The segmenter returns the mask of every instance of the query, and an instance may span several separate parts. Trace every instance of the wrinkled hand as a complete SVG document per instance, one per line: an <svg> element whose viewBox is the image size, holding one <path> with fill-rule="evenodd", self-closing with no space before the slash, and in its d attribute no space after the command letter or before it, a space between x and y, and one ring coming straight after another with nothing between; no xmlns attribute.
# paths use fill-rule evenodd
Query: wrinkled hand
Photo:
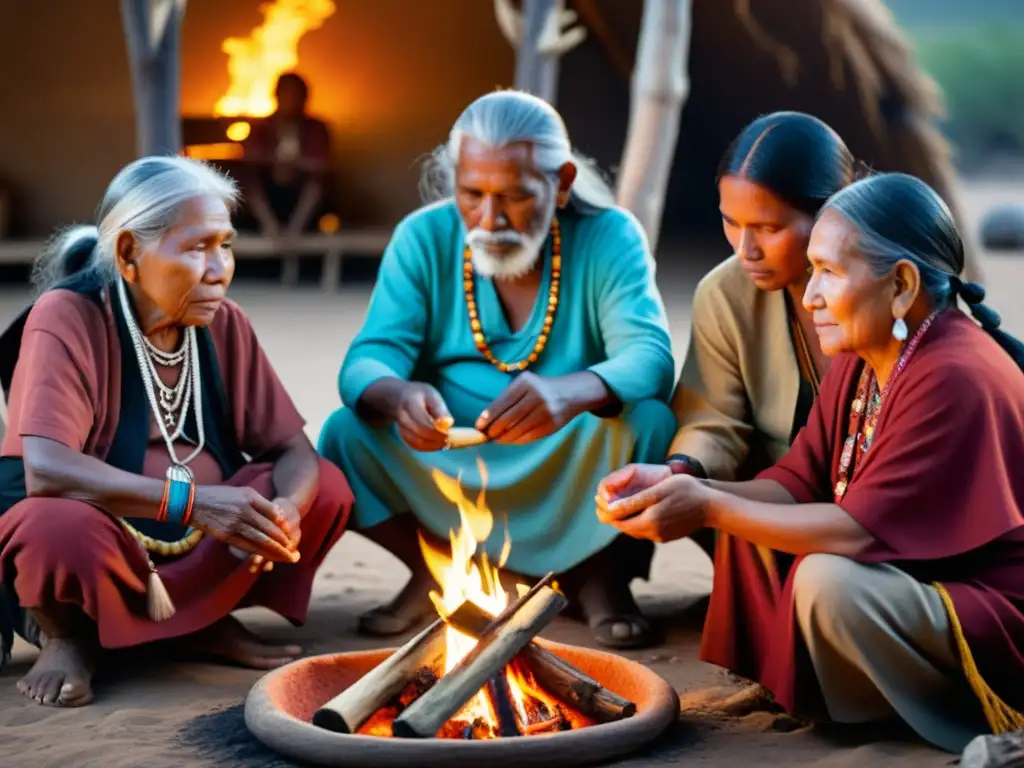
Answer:
<svg viewBox="0 0 1024 768"><path fill-rule="evenodd" d="M599 482L597 493L597 500L599 504L609 505L613 502L633 496L672 476L672 471L667 465L637 464L631 464L613 472Z"/></svg>
<svg viewBox="0 0 1024 768"><path fill-rule="evenodd" d="M301 514L298 507L289 497L277 497L271 502L283 512L292 543L292 548L297 551L301 536ZM251 555L247 552L231 547L232 554L241 559L249 558L249 569L252 574L260 571L269 572L273 569L274 564L273 560L267 560L261 555Z"/></svg>
<svg viewBox="0 0 1024 768"><path fill-rule="evenodd" d="M405 443L415 450L422 451L437 451L446 447L447 433L453 422L451 415L439 392L433 387L424 383L411 382L405 388L396 410L395 419L401 437Z"/></svg>
<svg viewBox="0 0 1024 768"><path fill-rule="evenodd" d="M689 474L670 475L664 479L625 497L606 498L599 493L597 499L597 514L600 521L614 526L631 537L659 542L671 541L688 536L707 525L707 511L710 492L703 482Z"/></svg>
<svg viewBox="0 0 1024 768"><path fill-rule="evenodd" d="M508 444L526 444L555 433L567 424L577 415L570 399L563 395L555 380L524 371L480 414L475 427L496 442Z"/></svg>
<svg viewBox="0 0 1024 768"><path fill-rule="evenodd" d="M299 556L292 543L292 536L298 533L291 530L286 512L251 488L207 485L196 487L190 525L235 548L270 561L285 562L298 562Z"/></svg>

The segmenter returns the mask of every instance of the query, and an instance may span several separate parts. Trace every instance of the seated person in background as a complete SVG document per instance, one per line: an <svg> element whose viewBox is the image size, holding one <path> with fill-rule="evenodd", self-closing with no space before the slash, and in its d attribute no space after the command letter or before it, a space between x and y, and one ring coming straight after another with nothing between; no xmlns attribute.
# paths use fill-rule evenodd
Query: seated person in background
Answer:
<svg viewBox="0 0 1024 768"><path fill-rule="evenodd" d="M984 289L959 278L964 266L963 246L949 209L933 190L918 179L901 174L884 174L853 183L827 202L814 227L808 253L814 270L803 297L824 351L834 358L805 426L780 462L748 482L711 481L670 473L666 467L627 467L601 482L599 516L626 534L658 541L676 539L706 525L719 532L713 588L700 657L764 684L786 710L845 723L864 723L898 717L933 745L956 753L980 733L1024 728L1024 438L1024 346L999 329L999 316L982 304ZM979 326L957 308L958 297L968 305Z"/></svg>
<svg viewBox="0 0 1024 768"><path fill-rule="evenodd" d="M694 295L690 343L672 405L680 427L670 448L669 466L675 471L718 480L746 480L781 459L804 424L829 363L817 339L810 312L802 306L802 297L810 275L806 249L816 213L830 196L852 181L854 160L840 137L827 125L809 114L780 112L760 117L745 128L727 149L719 168L718 186L723 227L734 254L701 280ZM694 537L712 556L714 532L701 530Z"/></svg>
<svg viewBox="0 0 1024 768"><path fill-rule="evenodd" d="M10 387L9 422L0 463L0 576L5 608L19 631L42 644L39 660L17 686L24 695L44 705L79 706L92 700L91 677L100 651L180 637L187 648L257 668L269 668L295 659L300 648L265 644L230 615L237 608L262 605L296 624L305 622L315 570L343 530L352 503L349 488L337 467L320 460L303 430L304 422L277 377L242 309L225 298L234 270L230 209L235 199L234 183L203 164L180 157L152 157L133 162L114 178L99 209L98 227L74 227L57 238L35 266L42 295L9 329L0 343L0 378ZM9 649L12 626L0 627Z"/></svg>
<svg viewBox="0 0 1024 768"><path fill-rule="evenodd" d="M598 642L620 648L651 643L653 633L632 598L630 580L647 575L654 545L619 536L595 519L596 482L627 456L662 462L676 425L667 404L675 374L667 323L646 238L634 217L615 207L610 189L590 166L573 156L564 123L550 104L527 94L499 90L469 105L425 171L424 182L440 181L445 199L405 218L385 252L364 325L347 353L338 381L344 406L328 419L319 441L320 453L340 466L353 484L358 530L402 559L414 574L396 601L362 618L362 629L375 634L400 633L435 611L426 594L434 585L423 563L417 533L440 538L445 552L449 531L461 528L458 509L431 478L433 469L462 480L463 492L472 500L486 486L486 504L495 514L494 534L485 545L492 562L498 562L506 513L511 546L506 569L529 579L553 571L588 621ZM443 451L452 424L483 430L490 441L478 448ZM478 456L486 466L486 482L476 467Z"/></svg>
<svg viewBox="0 0 1024 768"><path fill-rule="evenodd" d="M274 238L285 237L294 238L316 229L319 218L324 212L324 199L330 155L330 138L326 124L306 114L308 87L304 79L297 74L287 73L279 78L276 88L277 110L263 122L254 123L251 134L244 143L244 194L248 208L246 212L263 236Z"/></svg>

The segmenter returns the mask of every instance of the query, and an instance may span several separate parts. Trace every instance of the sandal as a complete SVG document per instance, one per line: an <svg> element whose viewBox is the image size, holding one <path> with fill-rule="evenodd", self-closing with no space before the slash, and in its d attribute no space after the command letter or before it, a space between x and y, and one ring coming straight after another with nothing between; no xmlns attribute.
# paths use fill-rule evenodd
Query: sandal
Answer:
<svg viewBox="0 0 1024 768"><path fill-rule="evenodd" d="M622 650L649 647L658 643L658 635L646 618L639 614L625 614L597 617L588 620L588 624L595 641L600 645L609 648ZM628 626L630 631L628 635L623 634L622 625Z"/></svg>

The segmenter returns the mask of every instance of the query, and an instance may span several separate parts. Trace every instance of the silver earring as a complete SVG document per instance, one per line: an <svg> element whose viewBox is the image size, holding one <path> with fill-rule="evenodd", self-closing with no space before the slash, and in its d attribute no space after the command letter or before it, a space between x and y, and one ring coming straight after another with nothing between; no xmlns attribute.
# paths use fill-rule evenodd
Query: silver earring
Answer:
<svg viewBox="0 0 1024 768"><path fill-rule="evenodd" d="M904 318L895 318L892 329L892 335L895 340L902 342L906 340L908 336L908 328Z"/></svg>

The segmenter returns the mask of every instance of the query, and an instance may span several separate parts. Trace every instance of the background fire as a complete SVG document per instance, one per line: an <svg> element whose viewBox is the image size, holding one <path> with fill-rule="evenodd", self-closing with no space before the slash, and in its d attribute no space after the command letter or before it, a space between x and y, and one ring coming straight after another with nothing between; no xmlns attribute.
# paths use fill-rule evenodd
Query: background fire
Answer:
<svg viewBox="0 0 1024 768"><path fill-rule="evenodd" d="M230 81L227 91L216 103L214 111L215 116L233 116L264 117L273 113L277 106L274 91L277 79L282 74L294 69L298 63L298 43L307 32L318 29L337 10L333 0L275 0L260 7L265 20L246 37L230 37L223 42L222 49L229 57L228 70Z"/></svg>

